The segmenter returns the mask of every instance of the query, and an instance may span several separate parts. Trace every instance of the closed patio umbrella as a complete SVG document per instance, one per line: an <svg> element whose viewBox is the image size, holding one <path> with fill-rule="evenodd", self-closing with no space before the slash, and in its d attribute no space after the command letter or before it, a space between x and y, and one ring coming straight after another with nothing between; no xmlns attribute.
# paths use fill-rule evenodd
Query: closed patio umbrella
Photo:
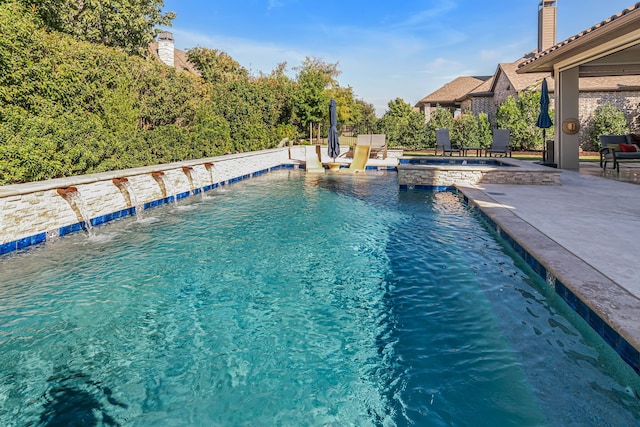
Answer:
<svg viewBox="0 0 640 427"><path fill-rule="evenodd" d="M553 124L549 115L549 97L548 86L545 78L542 82L540 104L540 113L536 122L536 126L543 129L543 144L546 139L546 129L552 126Z"/></svg>
<svg viewBox="0 0 640 427"><path fill-rule="evenodd" d="M338 134L337 127L337 116L336 101L332 98L329 104L330 126L328 136L328 156L334 159L334 163L336 158L340 154L340 150Z"/></svg>

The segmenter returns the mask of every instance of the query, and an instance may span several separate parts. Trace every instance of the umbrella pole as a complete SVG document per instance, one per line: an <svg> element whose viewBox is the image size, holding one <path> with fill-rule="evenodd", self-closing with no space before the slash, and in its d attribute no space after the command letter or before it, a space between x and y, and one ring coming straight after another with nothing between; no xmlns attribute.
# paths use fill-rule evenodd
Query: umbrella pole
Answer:
<svg viewBox="0 0 640 427"><path fill-rule="evenodd" d="M547 157L546 149L546 128L542 128L543 145L542 152L543 153L542 160L543 164L546 163L546 155Z"/></svg>

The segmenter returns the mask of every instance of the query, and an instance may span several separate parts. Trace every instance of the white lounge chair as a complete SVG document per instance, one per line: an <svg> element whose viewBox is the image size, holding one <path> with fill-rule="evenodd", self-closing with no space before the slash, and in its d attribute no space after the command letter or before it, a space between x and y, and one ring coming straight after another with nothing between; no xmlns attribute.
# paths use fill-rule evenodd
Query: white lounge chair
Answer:
<svg viewBox="0 0 640 427"><path fill-rule="evenodd" d="M307 173L324 173L325 169L320 161L320 145L316 146L305 146L305 159L306 163L305 168Z"/></svg>

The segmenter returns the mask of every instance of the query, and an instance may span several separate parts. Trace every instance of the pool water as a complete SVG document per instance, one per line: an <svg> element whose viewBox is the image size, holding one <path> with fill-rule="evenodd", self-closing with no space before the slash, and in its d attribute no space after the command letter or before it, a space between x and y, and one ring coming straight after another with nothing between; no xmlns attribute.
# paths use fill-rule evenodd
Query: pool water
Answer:
<svg viewBox="0 0 640 427"><path fill-rule="evenodd" d="M188 199L148 211L142 219L129 218L97 227L91 236L81 233L0 259L0 425L5 426L531 426L632 426L640 420L639 400L624 389L638 387L638 377L526 267L513 258L454 193L399 190L395 173L306 177L298 171L279 171Z"/></svg>
<svg viewBox="0 0 640 427"><path fill-rule="evenodd" d="M484 166L499 167L514 166L514 165L506 163L500 160L488 158L455 158L451 156L447 157L443 156L444 157L414 157L402 158L398 161L400 165L421 165L444 166L450 165L461 166Z"/></svg>

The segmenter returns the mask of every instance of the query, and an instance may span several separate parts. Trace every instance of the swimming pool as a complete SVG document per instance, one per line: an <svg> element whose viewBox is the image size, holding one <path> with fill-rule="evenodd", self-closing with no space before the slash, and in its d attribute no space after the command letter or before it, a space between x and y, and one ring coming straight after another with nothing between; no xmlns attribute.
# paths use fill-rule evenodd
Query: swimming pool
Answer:
<svg viewBox="0 0 640 427"><path fill-rule="evenodd" d="M636 425L640 416L638 400L624 391L627 386L638 387L636 374L533 274L510 256L455 194L399 189L395 173L306 177L298 171L279 171L208 193L207 199L195 196L145 212L142 219L127 218L95 228L93 235L79 234L0 259L0 425L230 425L471 425L475 426L536 425Z"/></svg>

